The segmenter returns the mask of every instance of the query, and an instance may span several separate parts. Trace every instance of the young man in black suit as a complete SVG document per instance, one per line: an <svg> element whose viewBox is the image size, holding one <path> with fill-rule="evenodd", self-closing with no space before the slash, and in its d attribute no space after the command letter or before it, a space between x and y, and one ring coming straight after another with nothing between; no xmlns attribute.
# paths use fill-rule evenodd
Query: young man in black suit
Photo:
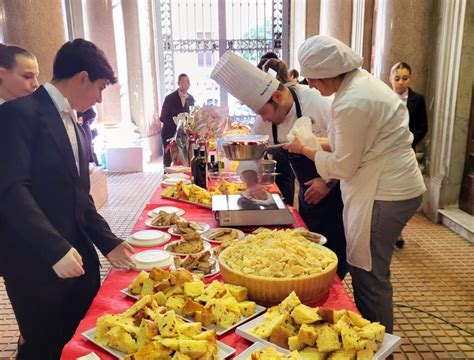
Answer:
<svg viewBox="0 0 474 360"><path fill-rule="evenodd" d="M57 54L54 62L53 79L31 95L8 102L0 108L0 122L2 126L0 137L0 261L3 265L5 284L25 343L19 347L17 359L59 359L62 348L72 336L79 322L89 307L100 286L99 260L94 245L104 254L114 267L130 270L134 265L129 255L133 250L129 245L115 236L106 222L97 212L89 192L90 188L86 139L73 110L84 111L101 100L101 94L105 87L116 82L114 73L103 52L92 43L82 39L77 39L63 45Z"/></svg>
<svg viewBox="0 0 474 360"><path fill-rule="evenodd" d="M166 148L169 143L168 139L172 138L175 134L176 130L176 125L174 122L173 117L178 115L180 113L187 112L189 113L191 106L194 106L195 101L192 95L188 93L190 82L189 77L183 73L178 76L178 89L166 96L161 111L160 120L163 124L161 132L162 142L164 151L163 152L163 162L165 167L171 166L171 152Z"/></svg>

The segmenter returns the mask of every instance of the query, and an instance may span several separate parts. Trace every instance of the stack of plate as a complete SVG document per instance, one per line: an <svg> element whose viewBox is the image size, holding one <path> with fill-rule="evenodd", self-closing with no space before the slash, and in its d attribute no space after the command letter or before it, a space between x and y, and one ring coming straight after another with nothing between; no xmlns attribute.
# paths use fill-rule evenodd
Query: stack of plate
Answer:
<svg viewBox="0 0 474 360"><path fill-rule="evenodd" d="M168 252L161 250L148 250L132 255L132 259L136 266L137 270L146 270L146 271L150 270L154 267L161 268L166 268L170 267L173 262L173 258Z"/></svg>
<svg viewBox="0 0 474 360"><path fill-rule="evenodd" d="M143 230L135 233L131 235L127 242L134 246L145 247L157 246L165 243L169 241L171 237L170 233L166 233L158 230Z"/></svg>
<svg viewBox="0 0 474 360"><path fill-rule="evenodd" d="M164 167L164 172L168 174L175 173L189 173L191 172L191 168L189 167L179 165L177 166Z"/></svg>
<svg viewBox="0 0 474 360"><path fill-rule="evenodd" d="M164 174L163 176L163 180L172 179L183 179L190 180L191 178L191 176L187 174L183 173L171 173L169 174Z"/></svg>

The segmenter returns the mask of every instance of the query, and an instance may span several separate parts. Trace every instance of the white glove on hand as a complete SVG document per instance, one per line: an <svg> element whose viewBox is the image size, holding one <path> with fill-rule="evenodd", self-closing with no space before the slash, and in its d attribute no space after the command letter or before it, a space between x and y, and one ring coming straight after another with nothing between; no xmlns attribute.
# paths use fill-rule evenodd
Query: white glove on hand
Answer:
<svg viewBox="0 0 474 360"><path fill-rule="evenodd" d="M322 150L321 146L317 138L312 131L312 121L308 116L303 116L298 118L290 131L287 136L288 142L292 143L295 137L298 136L303 144L317 151Z"/></svg>
<svg viewBox="0 0 474 360"><path fill-rule="evenodd" d="M65 279L69 278L78 277L86 273L83 268L83 264L81 256L75 248L71 248L57 263L52 266L53 269L59 278Z"/></svg>

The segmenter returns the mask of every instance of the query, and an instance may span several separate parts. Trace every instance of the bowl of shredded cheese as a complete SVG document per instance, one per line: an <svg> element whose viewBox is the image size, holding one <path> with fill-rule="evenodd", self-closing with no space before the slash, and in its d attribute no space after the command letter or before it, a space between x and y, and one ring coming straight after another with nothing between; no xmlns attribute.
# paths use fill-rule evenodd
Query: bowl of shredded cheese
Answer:
<svg viewBox="0 0 474 360"><path fill-rule="evenodd" d="M325 296L334 279L336 273L338 260L336 254L329 249L307 239L298 230L272 230L268 229L254 235L249 235L244 239L223 250L219 257L219 262L221 274L225 282L228 283L247 287L249 298L262 305L271 306L279 303L294 290L303 303L312 303Z"/></svg>

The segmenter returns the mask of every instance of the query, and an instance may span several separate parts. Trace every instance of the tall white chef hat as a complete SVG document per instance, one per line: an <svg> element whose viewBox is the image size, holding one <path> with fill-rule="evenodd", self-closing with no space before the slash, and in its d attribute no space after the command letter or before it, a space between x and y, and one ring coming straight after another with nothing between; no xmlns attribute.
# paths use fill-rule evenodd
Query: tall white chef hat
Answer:
<svg viewBox="0 0 474 360"><path fill-rule="evenodd" d="M298 51L298 58L300 65L301 75L310 79L324 79L333 77L351 71L360 67L363 62L363 58L357 54L349 47L339 40L327 36L319 35L308 38L303 42Z"/></svg>
<svg viewBox="0 0 474 360"><path fill-rule="evenodd" d="M211 78L231 94L253 110L257 112L269 101L275 91L281 83L271 75L262 71L256 67L231 51L227 51L220 59L211 74Z"/></svg>

